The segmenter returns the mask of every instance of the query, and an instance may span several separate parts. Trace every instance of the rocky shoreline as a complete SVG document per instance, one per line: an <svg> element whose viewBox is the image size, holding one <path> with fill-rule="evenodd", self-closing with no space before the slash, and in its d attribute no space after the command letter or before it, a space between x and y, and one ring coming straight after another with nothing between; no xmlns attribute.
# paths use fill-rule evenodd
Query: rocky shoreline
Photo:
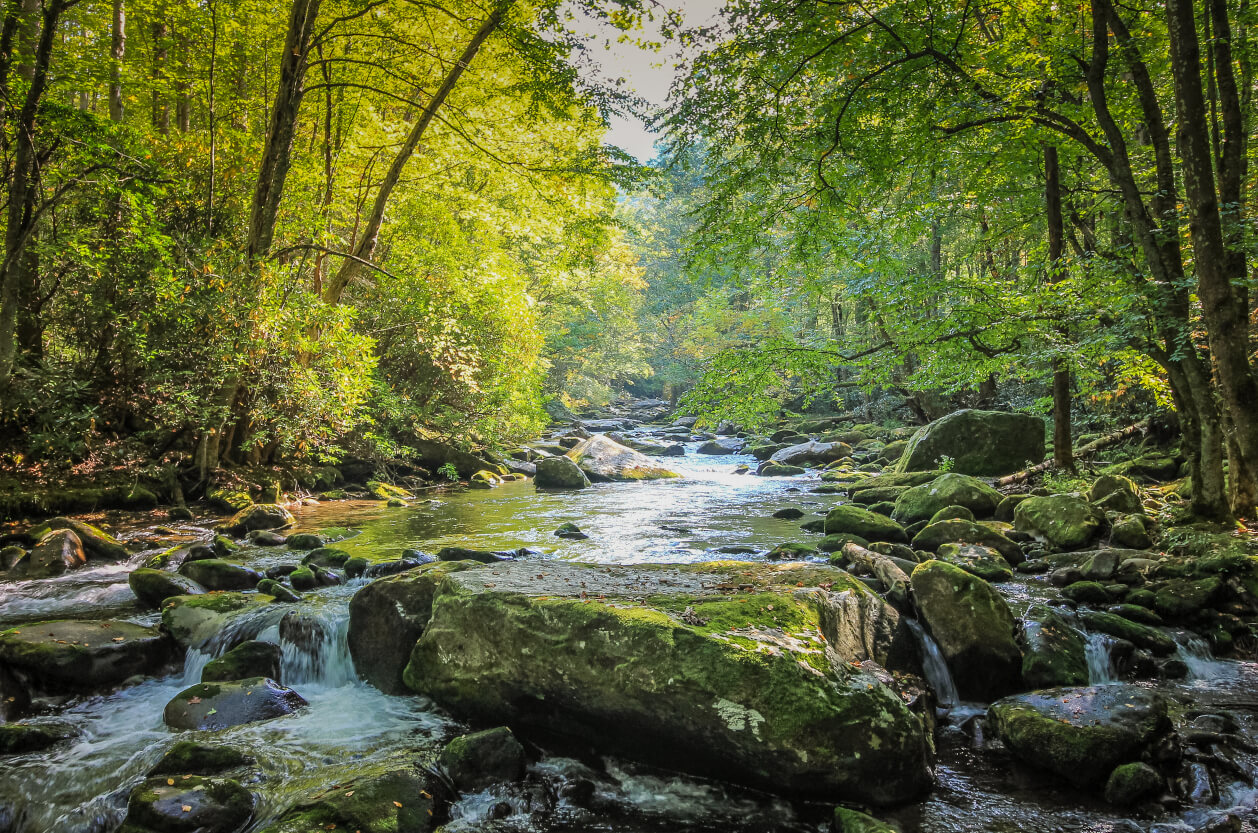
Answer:
<svg viewBox="0 0 1258 833"><path fill-rule="evenodd" d="M569 428L469 475L468 487L488 490L531 476L539 493L569 494L606 484L678 481L665 461L681 455L751 455L759 466L730 467L744 477L800 478L798 495L840 496L820 517L788 504L773 515L801 521L798 538L740 560L622 565L559 561L530 550L494 551L455 546L373 560L339 546L349 530L285 533L295 522L289 507L263 502L242 507L208 537L154 552L128 570L136 605L160 613L160 621L137 625L132 615L21 622L0 631L0 755L31 755L73 740L73 726L52 730L25 718L54 713L63 704L169 673L195 652L208 660L163 709L165 726L198 739L179 742L129 793L121 831L436 830L462 796L487 790L527 791L539 745L571 746L812 804L839 805L828 824L832 830L894 830L864 813L918 801L932 789L940 730L964 731L981 754L1006 755L1100 800L1151 819L1202 803L1201 784L1250 783L1255 742L1230 712L1196 709L1162 693L1156 685L1188 676L1184 645L1208 644L1216 655L1252 652L1258 605L1258 561L1247 538L1220 531L1162 525L1176 492L1135 482L1156 466L1148 457L1101 475L1082 493L1001 492L986 479L1043 459L1043 425L998 412L960 412L916 432L822 421L753 438L731 426L706 437L684 419L653 428L618 416ZM250 756L208 741L216 731L301 714L309 705L299 686L282 679L282 645L321 645L333 637L307 604L333 588L348 600L343 639L356 675L390 696L424 696L479 730L452 740L435 758L371 761L351 779L305 798L273 817L258 814ZM0 582L35 582L133 558L129 544L74 518L54 518L7 538ZM420 500L408 487L372 481L365 492L402 511ZM1221 812L1193 830L1239 830L1240 819ZM0 810L0 830L23 831L19 807ZM575 782L553 788L573 802L590 801ZM962 704L981 704L963 724L950 723ZM569 522L555 536L580 541L587 535ZM269 567L250 559L267 552Z"/></svg>

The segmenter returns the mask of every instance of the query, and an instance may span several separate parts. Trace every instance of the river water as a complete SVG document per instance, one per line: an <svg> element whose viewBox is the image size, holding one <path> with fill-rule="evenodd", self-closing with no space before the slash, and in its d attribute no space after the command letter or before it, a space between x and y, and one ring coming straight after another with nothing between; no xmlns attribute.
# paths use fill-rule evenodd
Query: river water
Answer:
<svg viewBox="0 0 1258 833"><path fill-rule="evenodd" d="M256 758L258 776L245 784L261 798L254 829L273 819L295 802L336 782L355 760L399 754L431 758L447 740L465 729L422 698L386 696L356 679L345 645L346 606L362 580L306 594L301 611L318 624L318 639L287 643L272 620L253 624L258 638L282 644L284 681L309 701L310 707L285 718L214 732L174 734L162 722L162 708L176 693L194 682L215 648L192 652L166 676L104 696L74 700L30 722L73 726L76 738L42 753L0 760L0 833L8 822L14 833L108 833L123 819L127 793L178 739L209 740L241 749ZM404 548L433 552L447 545L496 550L532 549L541 557L609 563L688 562L729 558L757 559L779 542L811 539L798 523L821 515L840 498L810 493L816 477L766 478L732 473L747 456L696 456L688 443L688 457L659 460L685 475L682 480L598 485L576 492L538 493L530 483L508 484L492 490L443 492L405 508L387 508L377 502L338 502L296 509L298 532L343 526L355 533L335 546L377 560L396 560ZM1242 782L1217 784L1218 801L1180 808L1160 819L1126 818L1116 810L981 749L980 707L958 703L940 723L937 788L927 801L888 814L908 833L1013 833L1174 833L1202 828L1228 811L1240 815L1251 832L1256 793ZM603 813L594 814L551 800L542 812L517 796L487 794L465 797L453 810L449 831L494 830L738 831L826 829L825 808L795 806L710 782L655 772L615 760L588 761L545 754L531 773L542 784L578 777L593 780ZM125 582L127 571L145 558L142 552L129 564L93 568L56 579L0 584L0 625L42 619L109 616L152 625L158 616L137 609ZM1258 666L1212 659L1196 643L1185 647L1192 675L1185 683L1157 684L1170 695L1234 714L1247 736L1258 739ZM1049 594L1042 578L1022 578L1007 587L1015 609ZM299 555L283 548L250 548L242 557L259 568L298 561ZM564 522L574 522L591 537L583 542L557 538L552 531ZM1099 639L1088 650L1097 674L1111 673ZM211 519L174 526L175 533L205 536ZM805 511L802 521L777 520L769 516L787 506ZM485 821L505 801L517 811L505 819ZM1258 762L1242 760L1253 782ZM146 533L133 522L121 535ZM728 552L746 546L752 554Z"/></svg>

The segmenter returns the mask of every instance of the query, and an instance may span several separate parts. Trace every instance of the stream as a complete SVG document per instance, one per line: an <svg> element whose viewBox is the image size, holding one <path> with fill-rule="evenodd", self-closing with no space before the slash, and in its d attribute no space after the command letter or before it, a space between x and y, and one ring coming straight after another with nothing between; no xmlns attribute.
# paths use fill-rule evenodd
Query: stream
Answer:
<svg viewBox="0 0 1258 833"><path fill-rule="evenodd" d="M200 669L216 652L214 643L191 652L165 675L102 697L75 698L28 722L73 726L77 737L43 752L0 760L0 833L109 833L123 820L128 792L178 739L209 739L253 755L258 775L244 784L260 797L253 829L262 827L300 799L334 784L348 762L398 753L432 753L465 729L423 698L387 696L356 678L346 645L349 600L366 580L307 593L298 610L315 625L294 641L277 624L287 605L249 622L253 636L282 645L282 681L309 701L310 707L288 717L212 732L175 733L164 726L161 710L176 693L199 680ZM446 491L404 508L388 508L379 502L334 502L294 509L298 532L343 527L355 533L334 546L376 560L395 560L405 548L432 552L451 545L489 550L533 549L540 557L608 563L695 562L716 559L758 559L779 542L809 539L795 521L772 519L772 512L792 505L817 518L842 498L811 493L815 474L779 479L732 473L738 464L756 462L741 455L701 456L689 442L686 457L659 460L683 474L685 479L638 484L603 484L572 492L537 492L531 483L509 483L491 490ZM981 705L958 703L944 664L924 642L927 670L945 708L937 732L937 787L926 801L878 815L894 820L906 833L1111 833L1172 833L1204 829L1230 811L1241 817L1244 830L1253 832L1258 792L1241 781L1213 785L1219 800L1175 809L1159 819L1129 818L1111 807L982 748ZM447 830L802 831L828 831L825 807L793 805L718 783L663 773L616 760L592 761L544 754L532 770L538 781L557 784L578 776L594 782L603 814L568 806L561 797L542 816L513 799L513 813L497 820L504 797L488 793L464 797L454 808ZM136 607L125 576L156 550L149 549L125 564L94 567L54 579L0 583L0 626L54 618L118 618L152 626L159 616ZM1191 698L1195 708L1225 710L1237 719L1245 736L1258 742L1258 664L1212 659L1203 642L1182 637L1180 652L1190 671L1183 681L1149 683L1174 698ZM1048 594L1046 578L1021 576L1003 587L1016 614ZM1091 637L1087 653L1094 684L1116 680L1105 638ZM291 549L249 547L240 559L258 569L299 560ZM210 517L169 525L176 533L206 537ZM590 540L560 540L552 531L565 521L578 524ZM123 539L152 531L133 522L113 526ZM1237 761L1253 781L1258 774L1258 755Z"/></svg>

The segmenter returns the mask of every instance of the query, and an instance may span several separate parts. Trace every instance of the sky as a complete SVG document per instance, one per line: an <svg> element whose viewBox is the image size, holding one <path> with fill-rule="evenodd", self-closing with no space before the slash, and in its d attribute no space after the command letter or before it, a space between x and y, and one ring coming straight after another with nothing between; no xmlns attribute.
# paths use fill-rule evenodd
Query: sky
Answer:
<svg viewBox="0 0 1258 833"><path fill-rule="evenodd" d="M607 79L623 78L627 89L644 99L652 106L662 106L677 75L676 65L683 55L677 44L667 43L658 51L643 50L631 42L618 42L620 33L608 26L600 28L587 21L585 30L596 37L588 51L589 57L598 63L600 77ZM613 116L606 142L620 147L645 163L656 156L654 146L657 136L648 130L643 122L631 117ZM666 5L680 9L685 16L685 25L699 25L716 18L724 0L673 0ZM634 34L646 40L662 41L657 25L647 22L645 31ZM605 49L603 41L611 41Z"/></svg>

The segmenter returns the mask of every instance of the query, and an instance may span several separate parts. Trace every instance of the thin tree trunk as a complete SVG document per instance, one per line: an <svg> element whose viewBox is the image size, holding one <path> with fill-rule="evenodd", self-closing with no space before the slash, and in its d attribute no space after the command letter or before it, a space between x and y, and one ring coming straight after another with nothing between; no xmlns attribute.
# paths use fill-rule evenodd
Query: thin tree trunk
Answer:
<svg viewBox="0 0 1258 833"><path fill-rule="evenodd" d="M122 122L124 114L122 83L122 67L125 56L126 40L125 28L126 20L124 0L113 0L112 31L109 96L109 110L111 121Z"/></svg>
<svg viewBox="0 0 1258 833"><path fill-rule="evenodd" d="M488 17L474 35L431 99L423 109L395 158L379 189L369 218L351 258L346 258L325 288L323 298L327 303L338 304L346 286L361 274L374 255L386 209L393 190L400 179L405 166L420 142L436 114L484 43L501 23L505 13L505 7L499 6Z"/></svg>
<svg viewBox="0 0 1258 833"><path fill-rule="evenodd" d="M1057 147L1049 145L1044 148L1044 161L1046 180L1045 189L1048 233L1049 279L1051 284L1056 284L1063 278L1062 269L1065 240L1061 193L1060 168ZM1068 365L1058 356L1052 360L1052 393L1054 420L1054 459L1058 468L1068 472L1075 472L1073 453L1072 430L1071 372Z"/></svg>
<svg viewBox="0 0 1258 833"><path fill-rule="evenodd" d="M170 127L169 108L166 102L166 73L168 56L167 35L167 25L161 21L152 23L151 29L153 44L152 80L153 85L152 96L152 124L161 135L168 136Z"/></svg>

